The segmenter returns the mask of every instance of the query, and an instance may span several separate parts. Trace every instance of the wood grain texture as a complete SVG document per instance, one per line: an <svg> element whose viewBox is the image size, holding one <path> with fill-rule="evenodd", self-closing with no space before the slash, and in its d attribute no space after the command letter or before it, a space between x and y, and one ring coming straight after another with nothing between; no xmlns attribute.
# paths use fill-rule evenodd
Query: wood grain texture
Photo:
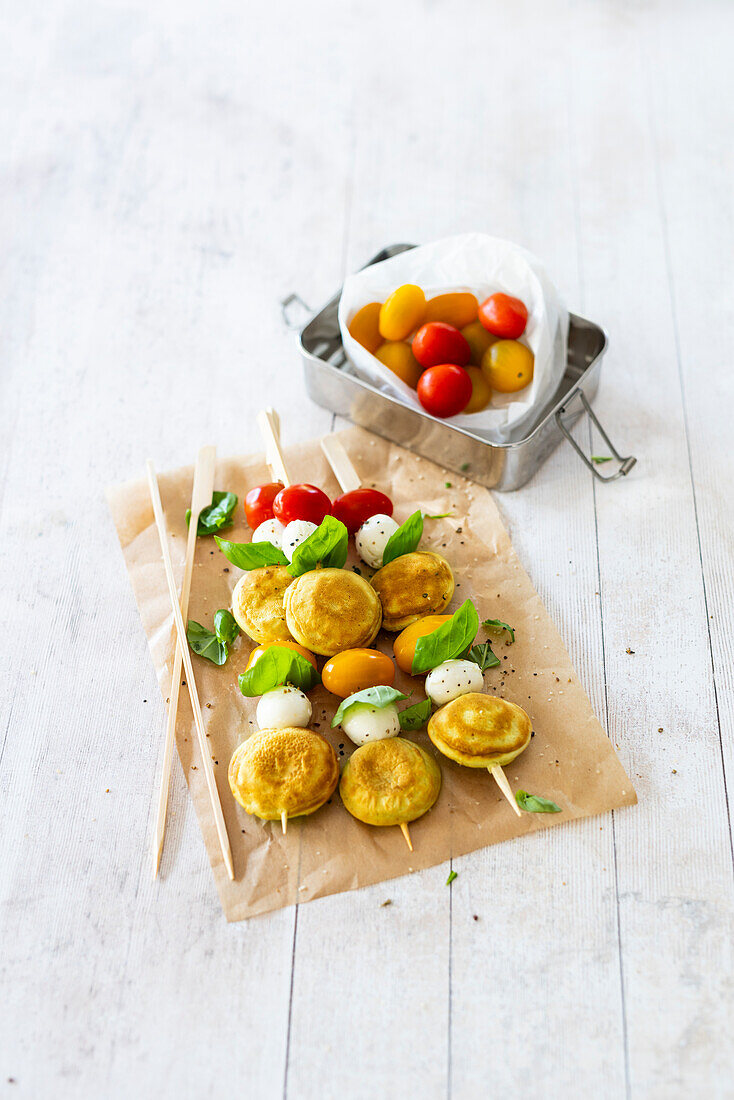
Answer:
<svg viewBox="0 0 734 1100"><path fill-rule="evenodd" d="M5 628L0 692L1 964L0 1095L205 1097L235 1087L247 1097L404 1096L479 1098L511 1091L640 1100L731 1096L733 884L730 801L734 787L734 566L731 528L734 276L732 9L716 0L503 5L476 1L338 4L333 0L283 8L219 0L212 4L11 0L0 13L7 50L0 80L0 334L0 620ZM627 481L598 487L568 446L558 449L526 489L497 499L517 550L568 645L581 677L641 796L635 811L546 832L453 861L458 877L447 887L448 866L236 925L226 925L177 765L160 883L150 882L147 856L164 713L102 493L105 484L139 474L150 451L161 470L191 461L199 444L215 441L221 455L259 449L255 412L275 403L287 442L326 432L333 417L309 404L279 302L294 289L316 306L383 244L476 228L518 240L541 256L571 306L605 326L611 341L596 407L615 441L640 459ZM229 383L231 403L214 398Z"/></svg>

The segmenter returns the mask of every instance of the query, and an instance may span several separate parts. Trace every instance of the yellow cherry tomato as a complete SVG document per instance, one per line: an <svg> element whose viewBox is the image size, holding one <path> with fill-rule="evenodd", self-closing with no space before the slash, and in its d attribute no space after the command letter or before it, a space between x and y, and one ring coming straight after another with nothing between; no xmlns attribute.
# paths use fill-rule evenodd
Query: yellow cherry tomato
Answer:
<svg viewBox="0 0 734 1100"><path fill-rule="evenodd" d="M274 642L265 643L256 647L251 654L246 667L246 671L250 669L263 655L267 650L274 646L291 649L295 651L305 658L317 669L317 663L314 654L296 642L283 640Z"/></svg>
<svg viewBox="0 0 734 1100"><path fill-rule="evenodd" d="M395 290L382 305L379 317L379 331L384 340L402 341L423 324L426 306L425 294L422 289L414 284L404 284Z"/></svg>
<svg viewBox="0 0 734 1100"><path fill-rule="evenodd" d="M381 307L381 303L373 302L364 306L355 314L348 326L348 331L353 338L368 351L374 354L382 342L382 338L379 329L379 319Z"/></svg>
<svg viewBox="0 0 734 1100"><path fill-rule="evenodd" d="M450 324L456 328L461 329L477 319L478 313L478 300L471 292L452 292L439 295L427 301L424 323L436 321Z"/></svg>
<svg viewBox="0 0 734 1100"><path fill-rule="evenodd" d="M395 676L395 667L389 656L379 651L366 648L358 648L337 653L325 664L322 673L322 681L325 688L332 693L343 698L362 690L379 685L392 686Z"/></svg>
<svg viewBox="0 0 734 1100"><path fill-rule="evenodd" d="M474 366L467 366L466 371L470 377L472 384L472 395L468 403L463 410L463 413L473 413L478 412L485 408L489 404L492 394L491 388L488 383L480 367Z"/></svg>
<svg viewBox="0 0 734 1100"><path fill-rule="evenodd" d="M411 674L416 645L419 638L434 631L440 625L450 619L451 615L429 615L418 620L404 629L394 640L393 649L397 665L404 673Z"/></svg>
<svg viewBox="0 0 734 1100"><path fill-rule="evenodd" d="M403 341L386 341L375 353L376 358L408 385L415 389L423 369L414 357L410 343Z"/></svg>
<svg viewBox="0 0 734 1100"><path fill-rule="evenodd" d="M462 334L469 344L471 352L471 362L477 366L481 365L484 354L491 345L496 342L498 338L487 331L480 321L476 320L461 329Z"/></svg>
<svg viewBox="0 0 734 1100"><path fill-rule="evenodd" d="M481 368L491 388L501 393L513 393L526 387L533 380L534 360L533 353L524 345L514 340L499 340L486 351L482 360Z"/></svg>

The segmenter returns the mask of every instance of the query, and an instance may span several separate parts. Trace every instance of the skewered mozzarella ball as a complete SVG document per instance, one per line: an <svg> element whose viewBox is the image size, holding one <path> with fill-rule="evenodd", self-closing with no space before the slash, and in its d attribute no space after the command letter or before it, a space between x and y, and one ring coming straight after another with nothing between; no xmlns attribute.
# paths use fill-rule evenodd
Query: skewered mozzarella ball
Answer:
<svg viewBox="0 0 734 1100"><path fill-rule="evenodd" d="M461 659L451 659L443 662L430 671L426 678L425 685L426 694L438 705L446 703L465 694L482 691L484 684L483 675L478 665L472 661Z"/></svg>
<svg viewBox="0 0 734 1100"><path fill-rule="evenodd" d="M379 708L367 703L358 703L351 707L340 723L345 733L355 744L360 745L397 736L400 731L400 725L398 713L396 706L392 704Z"/></svg>
<svg viewBox="0 0 734 1100"><path fill-rule="evenodd" d="M377 514L368 518L357 531L355 537L355 544L357 551L364 562L372 568L381 568L383 564L383 553L388 541L398 528L396 521L390 516L383 514Z"/></svg>
<svg viewBox="0 0 734 1100"><path fill-rule="evenodd" d="M292 561L293 555L297 547L317 529L317 525L307 520L293 520L286 525L282 532L281 548L288 561Z"/></svg>
<svg viewBox="0 0 734 1100"><path fill-rule="evenodd" d="M271 543L278 548L281 547L284 528L278 519L272 518L265 521L258 526L253 533L252 542L261 542L266 541Z"/></svg>
<svg viewBox="0 0 734 1100"><path fill-rule="evenodd" d="M307 727L311 719L312 709L309 699L300 689L290 685L282 685L267 692L261 697L256 709L256 720L260 729L278 729L290 727Z"/></svg>

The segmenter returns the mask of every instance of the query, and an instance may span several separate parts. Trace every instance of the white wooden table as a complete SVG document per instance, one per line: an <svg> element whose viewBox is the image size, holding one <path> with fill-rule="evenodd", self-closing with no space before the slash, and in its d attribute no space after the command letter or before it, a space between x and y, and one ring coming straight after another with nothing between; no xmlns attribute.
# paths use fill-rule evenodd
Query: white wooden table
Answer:
<svg viewBox="0 0 734 1100"><path fill-rule="evenodd" d="M2 7L2 186L0 622L2 626L0 1095L31 1097L456 1097L732 1097L732 842L729 804L733 782L732 504L734 383L733 7L722 3L392 2L280 4L14 1ZM225 924L178 764L161 880L152 883L147 855L164 712L102 491L107 483L140 474L149 453L161 469L190 462L199 443L215 441L221 454L257 450L256 409L276 403L291 441L329 430L333 418L307 403L292 335L282 323L279 300L294 289L316 306L381 245L477 228L521 242L540 255L572 308L605 325L611 341L596 407L618 445L640 459L628 480L599 487L566 444L522 492L497 498L519 553L558 625L640 795L637 809L542 833L455 861L458 878L447 888L448 866L236 925Z"/></svg>

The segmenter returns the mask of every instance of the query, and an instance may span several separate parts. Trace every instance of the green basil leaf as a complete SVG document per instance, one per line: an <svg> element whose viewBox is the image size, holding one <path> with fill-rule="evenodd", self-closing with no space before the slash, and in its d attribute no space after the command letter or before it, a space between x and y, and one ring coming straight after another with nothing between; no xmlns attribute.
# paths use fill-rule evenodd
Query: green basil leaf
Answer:
<svg viewBox="0 0 734 1100"><path fill-rule="evenodd" d="M455 514L447 511L446 513L434 514L423 513L423 518L428 519L435 520L450 517Z"/></svg>
<svg viewBox="0 0 734 1100"><path fill-rule="evenodd" d="M414 551L419 544L423 531L423 513L419 510L411 515L390 537L383 552L383 566L404 554Z"/></svg>
<svg viewBox="0 0 734 1100"><path fill-rule="evenodd" d="M273 565L287 565L287 559L281 550L268 541L252 543L233 543L215 535L215 541L222 552L230 562L241 569L248 570Z"/></svg>
<svg viewBox="0 0 734 1100"><path fill-rule="evenodd" d="M521 809L531 813L555 813L562 812L561 807L551 800L546 799L541 796L533 795L523 790L517 790L515 797L517 802Z"/></svg>
<svg viewBox="0 0 734 1100"><path fill-rule="evenodd" d="M310 661L292 649L278 646L270 646L249 670L238 676L238 685L242 694L249 697L262 695L276 687L285 684L291 684L306 693L320 681L320 677Z"/></svg>
<svg viewBox="0 0 734 1100"><path fill-rule="evenodd" d="M399 712L399 717L401 729L405 731L415 731L424 728L428 721L431 715L432 705L430 699L426 699L406 708Z"/></svg>
<svg viewBox="0 0 734 1100"><path fill-rule="evenodd" d="M234 617L228 609L220 609L215 613L214 620L214 627L216 636L219 641L226 644L230 644L234 642L240 633L240 629Z"/></svg>
<svg viewBox="0 0 734 1100"><path fill-rule="evenodd" d="M501 663L499 658L495 655L488 641L471 647L467 655L467 659L476 663L483 672L490 668L497 667Z"/></svg>
<svg viewBox="0 0 734 1100"><path fill-rule="evenodd" d="M505 631L510 637L510 644L515 642L515 631L510 625L497 619L487 619L481 625L490 632L497 635L502 635Z"/></svg>
<svg viewBox="0 0 734 1100"><path fill-rule="evenodd" d="M412 674L419 674L430 671L444 661L456 658L465 653L473 641L479 628L479 619L478 614L471 600L466 600L450 619L436 628L433 632L418 639L412 665Z"/></svg>
<svg viewBox="0 0 734 1100"><path fill-rule="evenodd" d="M591 455L591 461L596 464L602 464L613 460L611 456L605 456Z"/></svg>
<svg viewBox="0 0 734 1100"><path fill-rule="evenodd" d="M331 723L332 728L338 726L351 708L358 704L368 704L378 708L382 708L407 698L405 694L391 687L383 686L375 686L357 692L343 700L339 706Z"/></svg>
<svg viewBox="0 0 734 1100"><path fill-rule="evenodd" d="M452 869L447 878L446 883L447 886L451 884L458 876L457 872Z"/></svg>
<svg viewBox="0 0 734 1100"><path fill-rule="evenodd" d="M341 568L346 564L348 549L348 531L345 525L334 516L327 515L317 529L296 547L288 571L293 577L298 577L320 565L324 567Z"/></svg>
<svg viewBox="0 0 734 1100"><path fill-rule="evenodd" d="M217 531L233 524L232 517L238 502L238 497L235 493L220 491L213 491L212 504L203 509L199 515L197 526L197 537L213 534ZM191 510L187 509L185 515L187 526L190 524Z"/></svg>
<svg viewBox="0 0 734 1100"><path fill-rule="evenodd" d="M187 627L187 640L192 650L197 654L220 666L226 662L228 654L227 645L218 639L216 634L212 633L196 621L189 620Z"/></svg>

